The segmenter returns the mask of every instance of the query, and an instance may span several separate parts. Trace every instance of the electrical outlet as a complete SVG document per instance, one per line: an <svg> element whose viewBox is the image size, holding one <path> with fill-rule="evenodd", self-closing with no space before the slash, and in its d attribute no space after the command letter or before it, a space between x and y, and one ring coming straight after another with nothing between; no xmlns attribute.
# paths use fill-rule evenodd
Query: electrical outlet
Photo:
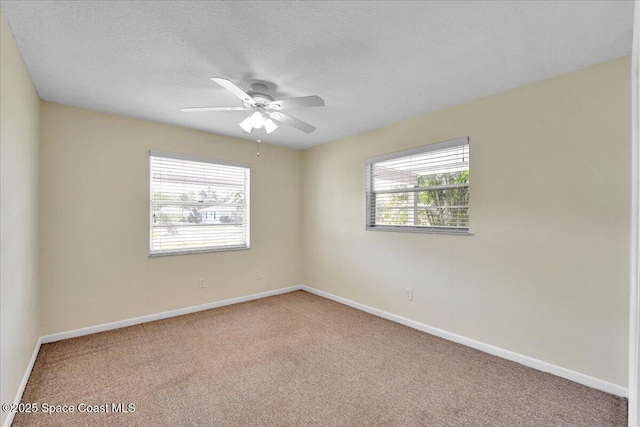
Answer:
<svg viewBox="0 0 640 427"><path fill-rule="evenodd" d="M409 301L412 301L413 299L413 290L408 288L405 291L405 299Z"/></svg>
<svg viewBox="0 0 640 427"><path fill-rule="evenodd" d="M256 270L256 280L261 280L263 277L263 271L261 270Z"/></svg>
<svg viewBox="0 0 640 427"><path fill-rule="evenodd" d="M199 284L199 288L202 289L206 287L206 279L204 278L200 278L198 282Z"/></svg>

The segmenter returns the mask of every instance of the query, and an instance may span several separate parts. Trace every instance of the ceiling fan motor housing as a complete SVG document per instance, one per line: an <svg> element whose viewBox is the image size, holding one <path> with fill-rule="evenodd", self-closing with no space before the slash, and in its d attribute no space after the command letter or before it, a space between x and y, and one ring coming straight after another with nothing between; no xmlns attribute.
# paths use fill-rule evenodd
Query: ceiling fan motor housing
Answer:
<svg viewBox="0 0 640 427"><path fill-rule="evenodd" d="M267 94L268 89L266 85L257 83L251 84L252 91L247 93L256 101L256 107L264 107L275 99L273 97ZM251 104L246 106L252 106Z"/></svg>

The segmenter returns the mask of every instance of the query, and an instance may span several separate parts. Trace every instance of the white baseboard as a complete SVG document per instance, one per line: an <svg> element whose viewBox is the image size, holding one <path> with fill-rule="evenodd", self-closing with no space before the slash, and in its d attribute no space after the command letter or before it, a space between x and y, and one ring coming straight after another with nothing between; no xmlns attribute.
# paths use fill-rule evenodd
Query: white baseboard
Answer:
<svg viewBox="0 0 640 427"><path fill-rule="evenodd" d="M18 390L14 399L15 405L20 403L25 389L33 368L41 346L42 342L42 338L39 338L35 346L32 356L26 369L21 382ZM5 427L10 427L12 423L15 416L15 412L9 412L5 421L3 425Z"/></svg>
<svg viewBox="0 0 640 427"><path fill-rule="evenodd" d="M125 327L187 314L210 309L254 300L291 292L302 289L300 285L290 287L239 297L184 308L153 314L99 325L58 333L48 335L41 337L41 343L49 343L65 339L72 338Z"/></svg>
<svg viewBox="0 0 640 427"><path fill-rule="evenodd" d="M516 362L534 369L552 374L578 383L599 390L622 397L628 397L628 388L615 384L555 365L527 356L504 349L453 333L365 305L339 296L304 285L301 285L301 289L306 291L360 310L430 334L512 361Z"/></svg>

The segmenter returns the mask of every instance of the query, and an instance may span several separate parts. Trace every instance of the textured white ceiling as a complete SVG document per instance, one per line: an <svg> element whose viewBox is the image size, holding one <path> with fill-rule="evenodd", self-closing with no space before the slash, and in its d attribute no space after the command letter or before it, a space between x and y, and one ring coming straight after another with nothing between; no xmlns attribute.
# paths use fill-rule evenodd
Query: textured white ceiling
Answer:
<svg viewBox="0 0 640 427"><path fill-rule="evenodd" d="M268 82L277 98L318 95L326 100L326 107L290 110L291 115L317 126L316 132L308 134L283 126L262 141L297 148L306 148L498 92L629 54L631 49L633 3L628 1L593 2L511 1L441 2L324 2L84 1L1 1L1 7L14 34L39 95L44 100L178 125L252 140L237 124L247 115L243 111L192 113L180 113L180 107L223 105L242 105L239 100L208 79L214 76L228 78L247 90L252 82Z"/></svg>

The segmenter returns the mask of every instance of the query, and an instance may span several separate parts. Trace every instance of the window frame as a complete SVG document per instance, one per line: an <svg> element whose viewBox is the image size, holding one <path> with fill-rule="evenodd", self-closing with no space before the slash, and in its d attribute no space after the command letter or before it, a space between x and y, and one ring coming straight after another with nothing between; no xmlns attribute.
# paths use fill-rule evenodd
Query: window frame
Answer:
<svg viewBox="0 0 640 427"><path fill-rule="evenodd" d="M365 230L370 231L400 232L411 233L443 234L454 235L471 235L470 231L471 225L469 217L469 227L452 228L429 226L405 225L400 226L396 225L375 225L375 219L372 215L375 211L374 205L376 192L373 188L374 182L373 169L377 163L401 158L419 154L467 145L469 148L469 160L471 148L469 137L463 137L390 153L365 159ZM417 192L421 189L414 189L408 188L406 192ZM471 203L471 197L469 192L469 202L466 209L470 209ZM452 188L455 186L435 186L434 189L447 187ZM465 186L471 190L470 182ZM387 193L396 192L382 190L382 192ZM470 169L470 159L469 161L469 171Z"/></svg>
<svg viewBox="0 0 640 427"><path fill-rule="evenodd" d="M149 258L176 255L182 255L247 250L251 249L250 242L250 211L251 165L247 163L205 157L179 153L153 150L149 150L149 194L148 198L149 206L149 224L148 228L149 236ZM209 248L179 249L177 250L153 251L153 214L154 202L158 202L152 199L153 171L151 165L153 157L167 158L178 160L244 168L246 169L246 179L244 199L244 204L246 212L245 217L246 227L245 225L246 245L238 245ZM192 202L187 202L184 204L195 204Z"/></svg>

